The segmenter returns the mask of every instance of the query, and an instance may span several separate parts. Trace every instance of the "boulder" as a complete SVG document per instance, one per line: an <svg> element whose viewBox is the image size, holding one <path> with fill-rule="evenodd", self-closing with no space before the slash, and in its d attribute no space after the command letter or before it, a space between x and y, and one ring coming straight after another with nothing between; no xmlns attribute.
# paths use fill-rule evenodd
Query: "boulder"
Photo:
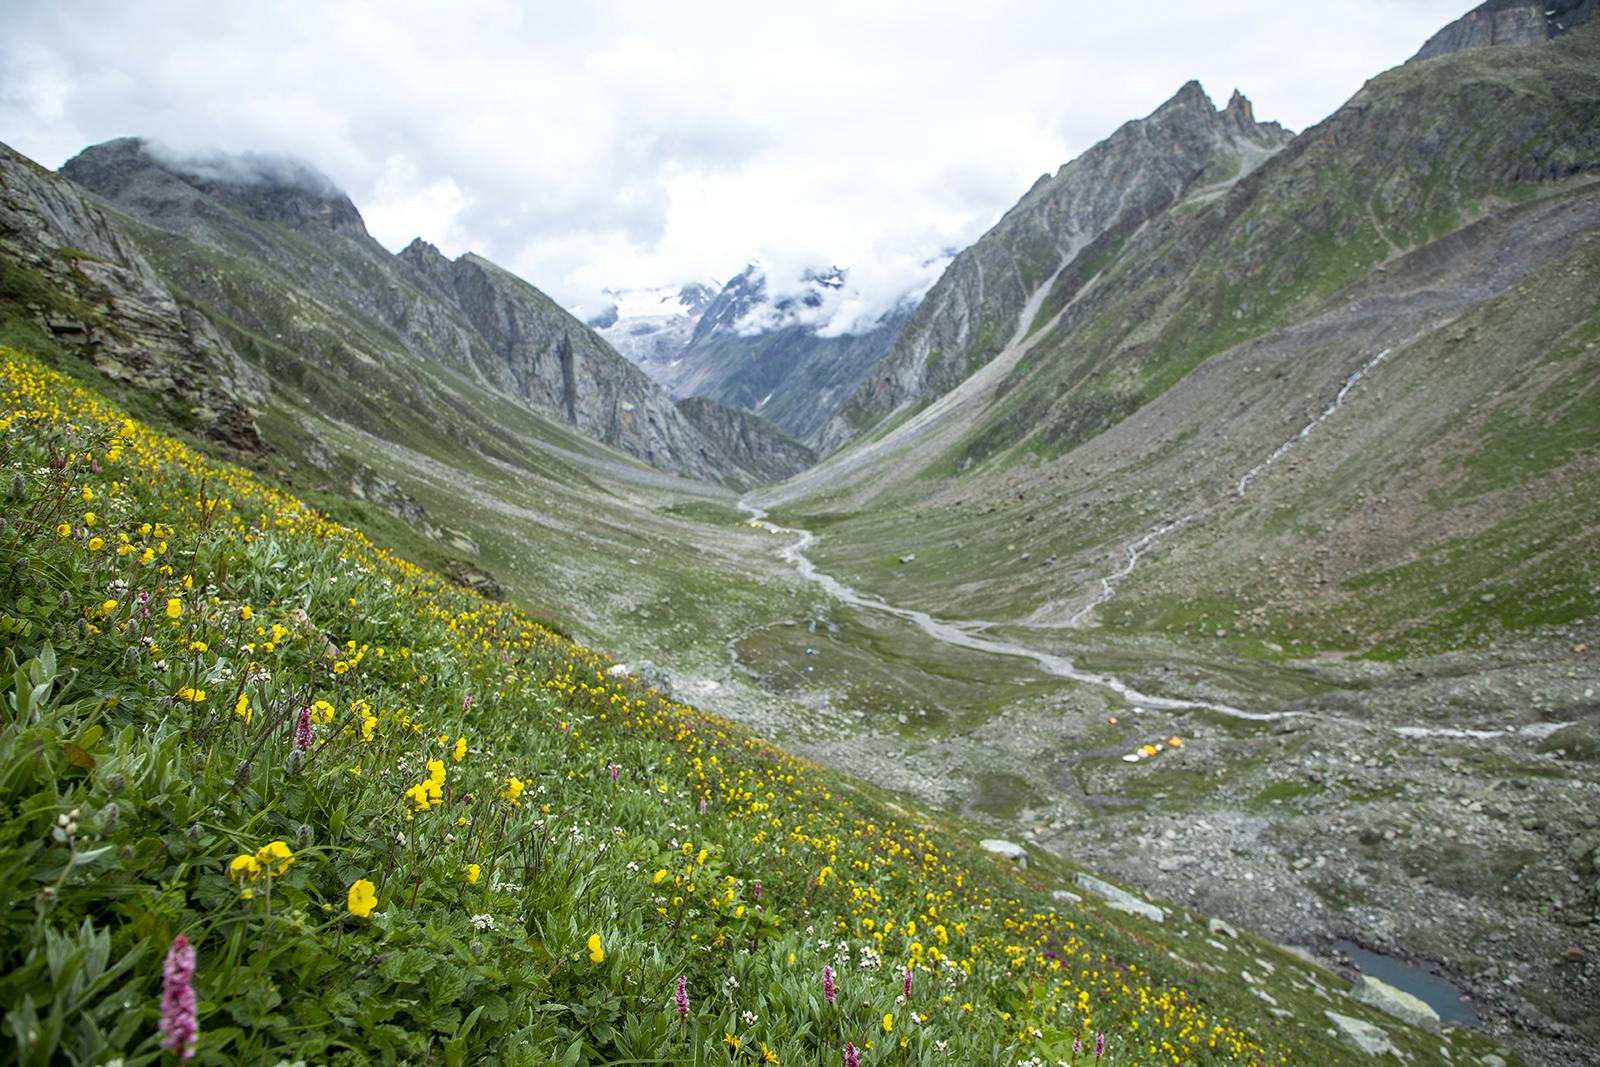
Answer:
<svg viewBox="0 0 1600 1067"><path fill-rule="evenodd" d="M1440 1019L1436 1011L1422 1000L1411 994L1370 976L1362 975L1356 979L1349 994L1359 1002L1366 1004L1406 1022L1435 1033L1440 1030Z"/></svg>
<svg viewBox="0 0 1600 1067"><path fill-rule="evenodd" d="M1111 908L1128 914L1139 915L1159 923L1164 921L1164 913L1162 909L1115 886L1083 873L1078 873L1075 880L1078 885L1105 900Z"/></svg>
<svg viewBox="0 0 1600 1067"><path fill-rule="evenodd" d="M1396 1052L1386 1033L1379 1027L1366 1021L1350 1017L1331 1011L1325 1011L1325 1015L1334 1025L1340 1038L1363 1053L1373 1056L1381 1056Z"/></svg>
<svg viewBox="0 0 1600 1067"><path fill-rule="evenodd" d="M1027 867L1027 852L1023 846L1004 839L984 839L979 842L981 848L985 851L1008 858L1024 869Z"/></svg>

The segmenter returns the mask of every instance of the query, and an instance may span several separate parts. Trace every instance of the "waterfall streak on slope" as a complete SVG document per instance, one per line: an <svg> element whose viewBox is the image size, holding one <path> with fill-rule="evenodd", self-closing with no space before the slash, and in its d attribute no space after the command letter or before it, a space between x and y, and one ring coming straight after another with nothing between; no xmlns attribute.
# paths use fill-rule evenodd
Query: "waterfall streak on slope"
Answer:
<svg viewBox="0 0 1600 1067"><path fill-rule="evenodd" d="M1223 502L1216 502L1168 521L1142 535L1126 547L1124 563L1116 570L1100 579L1102 590L1068 619L1068 626L1081 626L1090 615L1114 596L1116 588L1136 567L1147 551L1168 535L1217 510ZM1295 445L1304 440L1339 409L1355 386L1370 372L1390 356L1392 349L1386 348L1350 375L1327 407L1294 435L1277 447L1266 459L1252 467L1240 478L1233 495L1242 499L1252 481L1282 459Z"/></svg>
<svg viewBox="0 0 1600 1067"><path fill-rule="evenodd" d="M1344 383L1333 400L1318 416L1301 428L1297 434L1283 443L1266 459L1249 470L1240 478L1235 491L1236 496L1243 497L1251 481L1275 464L1298 443L1304 440L1319 426L1336 412L1356 385L1371 371L1388 358L1392 350L1386 348L1353 373Z"/></svg>

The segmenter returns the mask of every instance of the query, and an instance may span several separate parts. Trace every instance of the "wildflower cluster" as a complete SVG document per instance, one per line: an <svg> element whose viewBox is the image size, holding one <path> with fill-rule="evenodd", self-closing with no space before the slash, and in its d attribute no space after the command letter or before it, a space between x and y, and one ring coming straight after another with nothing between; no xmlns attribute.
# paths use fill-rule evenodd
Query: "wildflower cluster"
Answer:
<svg viewBox="0 0 1600 1067"><path fill-rule="evenodd" d="M207 1061L464 1062L1006 1063L1069 1060L1073 1044L1104 1033L1106 1062L1185 1064L1347 1062L1316 1025L1269 1034L1263 1006L1226 979L1191 970L1116 914L1068 907L926 815L906 813L722 720L636 685L601 655L397 557L244 470L211 462L23 356L0 362L0 459L23 483L0 539L0 627L16 660L0 671L15 713L0 734L0 811L10 812L0 870L39 862L56 883L28 914L1 918L0 971L41 974L49 939L116 944L121 988L154 995L161 954L180 934L192 948L201 1017L167 1032ZM137 1046L145 1019L122 992L95 1000L57 1050L85 1063ZM115 805L121 813L104 843L48 833L57 815Z"/></svg>

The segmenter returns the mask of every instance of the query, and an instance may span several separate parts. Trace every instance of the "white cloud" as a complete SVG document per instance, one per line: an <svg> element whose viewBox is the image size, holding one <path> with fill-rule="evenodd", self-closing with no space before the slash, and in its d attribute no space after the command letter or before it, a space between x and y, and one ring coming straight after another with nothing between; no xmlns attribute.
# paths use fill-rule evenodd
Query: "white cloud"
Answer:
<svg viewBox="0 0 1600 1067"><path fill-rule="evenodd" d="M573 5L487 0L435 7L361 2L240 5L154 0L146 4L10 4L0 48L0 139L53 167L92 141L139 134L188 150L293 154L331 176L357 203L377 239L396 249L420 235L451 255L473 249L512 268L569 306L602 307L601 290L728 276L754 257L769 265L775 288L795 284L805 268L849 267L850 284L822 328L847 332L894 301L896 286L923 286L929 258L978 236L1043 172L1052 171L1126 120L1149 112L1194 76L1222 103L1236 85L1255 101L1257 114L1300 129L1322 118L1373 74L1408 57L1432 31L1467 8L1470 0L1332 0L1315 6L1241 0L1227 6L1160 0L1121 10L1085 0L1012 0L989 5L877 0L817 0L803 7L723 3L665 5L632 0Z"/></svg>

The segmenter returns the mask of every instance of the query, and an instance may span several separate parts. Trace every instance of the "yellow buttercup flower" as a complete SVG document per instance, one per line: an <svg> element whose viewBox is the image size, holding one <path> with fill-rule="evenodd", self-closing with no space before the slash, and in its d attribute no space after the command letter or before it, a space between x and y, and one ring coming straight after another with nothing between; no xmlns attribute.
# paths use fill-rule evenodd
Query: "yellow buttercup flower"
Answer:
<svg viewBox="0 0 1600 1067"><path fill-rule="evenodd" d="M481 875L481 869L479 865L475 863L468 863L465 872L468 883L474 885L477 883Z"/></svg>
<svg viewBox="0 0 1600 1067"><path fill-rule="evenodd" d="M105 546L102 538L97 536L90 539L87 547L92 551L98 551Z"/></svg>
<svg viewBox="0 0 1600 1067"><path fill-rule="evenodd" d="M369 917L378 904L374 883L366 879L359 879L350 886L347 899L347 908L350 913L358 917L365 918Z"/></svg>
<svg viewBox="0 0 1600 1067"><path fill-rule="evenodd" d="M69 537L72 532L72 528L70 524L66 523L62 523L57 526L56 530L59 536L64 537Z"/></svg>
<svg viewBox="0 0 1600 1067"><path fill-rule="evenodd" d="M600 936L596 933L590 935L587 941L587 945L589 952L589 957L593 963L598 964L604 962L605 954L602 945Z"/></svg>
<svg viewBox="0 0 1600 1067"><path fill-rule="evenodd" d="M507 784L500 794L501 798L516 806L521 806L520 796L524 789L524 783L514 776L507 779Z"/></svg>
<svg viewBox="0 0 1600 1067"><path fill-rule="evenodd" d="M243 719L246 726L251 724L253 713L247 695L241 691L236 701L234 709L234 713Z"/></svg>
<svg viewBox="0 0 1600 1067"><path fill-rule="evenodd" d="M181 599L174 597L168 599L166 607L166 614L168 618L176 619L181 616L183 608Z"/></svg>
<svg viewBox="0 0 1600 1067"><path fill-rule="evenodd" d="M453 749L452 755L455 762L461 762L465 757L467 750L467 744L465 736L460 736L457 740Z"/></svg>
<svg viewBox="0 0 1600 1067"><path fill-rule="evenodd" d="M884 1032L891 1032L893 1028L893 1018L892 1013L887 1013L883 1016L882 1025Z"/></svg>
<svg viewBox="0 0 1600 1067"><path fill-rule="evenodd" d="M255 858L264 868L272 868L271 873L281 876L294 861L291 850L284 841L278 840L265 845L257 851ZM276 868L271 867L276 862Z"/></svg>

